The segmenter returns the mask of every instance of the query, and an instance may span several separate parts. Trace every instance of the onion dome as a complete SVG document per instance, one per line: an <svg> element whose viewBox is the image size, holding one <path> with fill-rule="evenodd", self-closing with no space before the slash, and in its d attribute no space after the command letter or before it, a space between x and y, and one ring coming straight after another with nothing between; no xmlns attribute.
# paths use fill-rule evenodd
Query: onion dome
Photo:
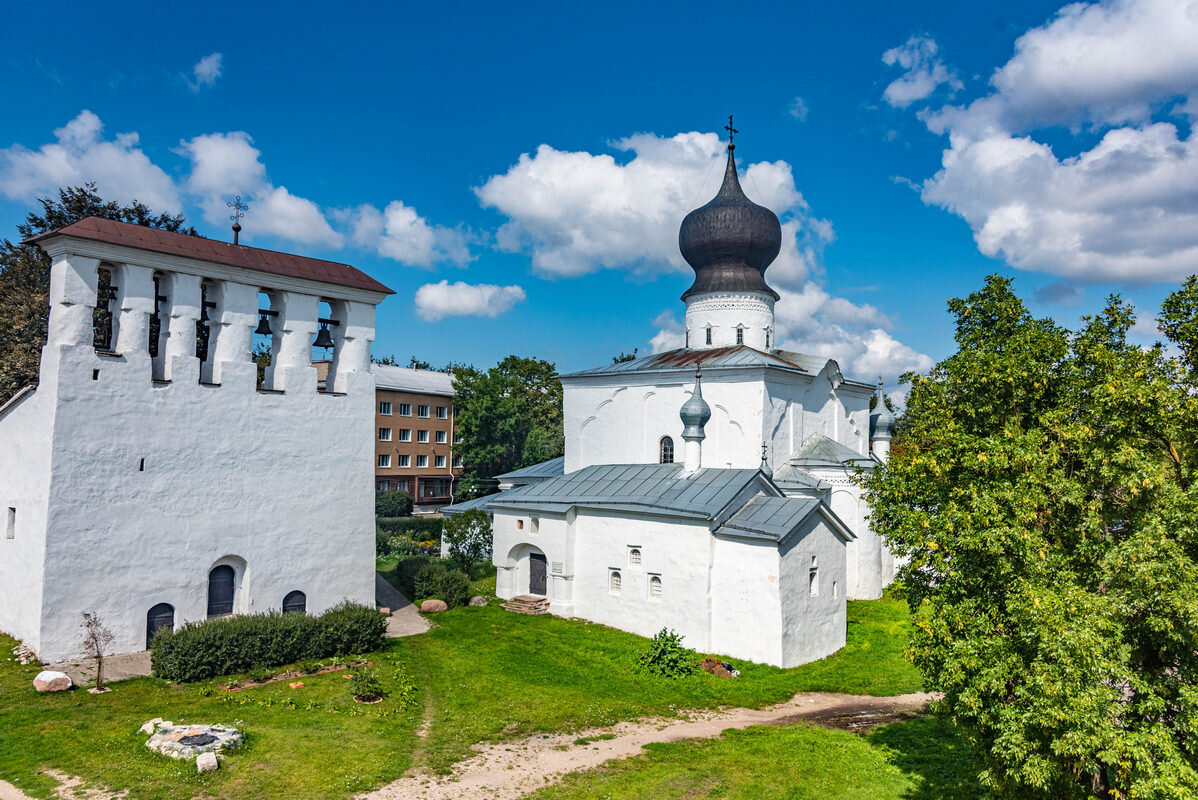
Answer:
<svg viewBox="0 0 1198 800"><path fill-rule="evenodd" d="M870 440L885 440L889 441L892 437L896 423L896 418L886 405L882 387L882 381L880 376L876 396L877 400L874 411L870 417Z"/></svg>
<svg viewBox="0 0 1198 800"><path fill-rule="evenodd" d="M692 439L701 440L705 438L704 427L711 417L711 408L702 397L701 386L701 371L696 369L695 382L691 397L684 403L680 411L680 418L684 425L682 436L684 440Z"/></svg>
<svg viewBox="0 0 1198 800"><path fill-rule="evenodd" d="M729 143L727 165L723 183L715 198L705 205L690 212L682 223L679 234L679 247L684 258L696 272L695 283L681 296L684 301L693 294L717 291L754 291L780 297L765 281L763 274L780 252L782 238L780 222L774 212L749 200L740 187L733 153L735 146Z"/></svg>

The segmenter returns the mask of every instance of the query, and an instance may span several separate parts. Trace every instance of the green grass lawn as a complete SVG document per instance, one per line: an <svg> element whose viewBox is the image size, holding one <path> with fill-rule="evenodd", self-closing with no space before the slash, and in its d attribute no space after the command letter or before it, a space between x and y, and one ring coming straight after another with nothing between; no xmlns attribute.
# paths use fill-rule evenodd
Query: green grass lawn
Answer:
<svg viewBox="0 0 1198 800"><path fill-rule="evenodd" d="M720 739L648 745L644 754L571 775L560 784L532 795L537 800L629 800L650 797L666 800L706 797L740 800L972 800L983 796L974 774L974 762L952 730L936 720L920 719L879 727L865 736L803 724L777 728L759 727L729 731Z"/></svg>
<svg viewBox="0 0 1198 800"><path fill-rule="evenodd" d="M39 667L0 660L0 776L35 796L49 797L53 782L37 771L53 767L143 799L187 797L226 798L275 797L344 798L399 777L413 762L445 771L477 742L609 724L634 717L725 705L759 706L785 700L797 690L822 690L885 695L919 690L919 675L901 656L907 623L905 604L889 597L879 601L850 603L849 646L828 660L788 670L740 662L742 677L730 681L706 674L675 680L634 673L633 659L646 640L603 626L549 616L532 617L507 613L496 606L456 609L436 615L430 633L391 641L383 651L369 655L388 685L396 662L404 663L421 690L414 708L400 712L390 699L376 706L354 705L340 673L304 677L305 688L292 691L282 682L231 694L241 705L204 692L208 685L179 686L148 678L114 684L112 693L96 696L81 691L39 696L30 685ZM149 752L137 727L157 715L178 722L233 723L247 732L247 746L231 752L218 772L198 777L190 763L173 761ZM488 596L494 589L494 576L476 581L471 591ZM430 726L424 739L413 735L427 709ZM7 652L15 643L0 635L0 652ZM285 698L294 698L297 709L281 705Z"/></svg>

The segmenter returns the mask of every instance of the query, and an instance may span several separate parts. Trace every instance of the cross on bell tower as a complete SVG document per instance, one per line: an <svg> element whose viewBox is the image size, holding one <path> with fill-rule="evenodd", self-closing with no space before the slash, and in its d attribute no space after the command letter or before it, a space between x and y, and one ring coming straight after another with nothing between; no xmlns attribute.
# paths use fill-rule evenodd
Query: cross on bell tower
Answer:
<svg viewBox="0 0 1198 800"><path fill-rule="evenodd" d="M735 146L733 142L734 137L739 131L733 127L733 115L728 115L728 124L722 127L728 132L729 138L728 151L733 150Z"/></svg>
<svg viewBox="0 0 1198 800"><path fill-rule="evenodd" d="M233 221L232 229L234 233L234 245L239 244L238 240L240 232L242 228L239 223L240 218L249 210L248 204L243 203L241 195L237 194L234 201L228 201L225 205L235 211L230 217Z"/></svg>

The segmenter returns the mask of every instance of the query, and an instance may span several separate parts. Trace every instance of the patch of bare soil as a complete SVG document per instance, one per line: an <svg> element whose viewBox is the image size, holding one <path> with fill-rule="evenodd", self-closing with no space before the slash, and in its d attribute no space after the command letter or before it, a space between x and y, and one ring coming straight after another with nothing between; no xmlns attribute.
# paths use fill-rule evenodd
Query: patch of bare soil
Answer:
<svg viewBox="0 0 1198 800"><path fill-rule="evenodd" d="M700 712L684 720L657 718L621 723L609 728L550 735L539 735L525 740L480 746L474 755L458 764L449 777L414 773L360 798L364 800L453 800L464 797L488 797L497 800L517 800L532 791L556 782L567 773L593 768L609 760L637 755L645 744L720 736L726 730L758 725L779 725L805 720L846 730L858 731L918 714L933 697L922 693L883 698L823 693L800 693L787 702L759 710L741 708Z"/></svg>
<svg viewBox="0 0 1198 800"><path fill-rule="evenodd" d="M123 800L129 796L127 791L116 793L104 788L90 786L80 779L55 770L45 770L44 773L60 783L54 790L55 797L65 800ZM32 800L28 796L18 789L5 781L0 781L0 800Z"/></svg>

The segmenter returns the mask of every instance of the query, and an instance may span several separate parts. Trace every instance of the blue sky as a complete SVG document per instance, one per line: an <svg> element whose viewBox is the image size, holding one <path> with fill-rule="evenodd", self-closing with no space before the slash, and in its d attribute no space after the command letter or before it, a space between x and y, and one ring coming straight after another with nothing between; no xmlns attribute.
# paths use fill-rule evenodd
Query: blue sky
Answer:
<svg viewBox="0 0 1198 800"><path fill-rule="evenodd" d="M239 192L250 200L243 242L354 263L397 291L380 308L375 354L490 365L510 352L548 358L567 371L604 363L620 350L666 348L679 341L680 295L691 282L674 241L683 214L715 194L725 115L735 113L744 189L783 217L788 245L766 278L782 292L778 336L782 345L837 357L847 372L863 379L926 367L954 349L945 299L970 292L992 271L1012 275L1035 311L1068 323L1098 308L1107 292L1119 291L1150 313L1181 277L1198 270L1198 147L1189 128L1198 103L1198 10L1185 0L1129 0L1065 8L1058 3L672 4L257 4L196 7L80 4L47 21L35 4L9 8L0 35L0 228L10 233L37 196L93 178L105 196L183 211L205 236L230 238L223 202Z"/></svg>

